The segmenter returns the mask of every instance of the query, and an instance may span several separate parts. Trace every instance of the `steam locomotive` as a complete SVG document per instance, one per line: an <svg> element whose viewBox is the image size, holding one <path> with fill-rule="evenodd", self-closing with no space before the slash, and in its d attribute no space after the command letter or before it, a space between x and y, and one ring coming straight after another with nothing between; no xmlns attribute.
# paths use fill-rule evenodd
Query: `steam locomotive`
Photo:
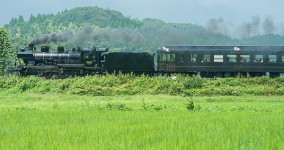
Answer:
<svg viewBox="0 0 284 150"><path fill-rule="evenodd" d="M157 49L157 54L150 54L145 52L141 53L123 52L109 52L107 48L100 48L96 47L90 48L74 48L65 52L64 47L58 47L56 52L50 52L50 48L46 46L41 47L41 52L36 52L36 47L30 43L28 49L22 49L17 52L17 57L25 63L17 66L13 70L23 76L33 75L42 76L48 78L54 75L63 77L74 76L80 76L120 72L124 73L145 74L153 75L154 74L169 74L178 73L191 75L195 74L204 77L232 77L240 75L245 76L262 76L264 75L273 77L277 77L284 74L284 46L164 46Z"/></svg>
<svg viewBox="0 0 284 150"><path fill-rule="evenodd" d="M42 76L48 78L55 76L62 78L73 76L95 75L96 74L114 73L123 72L121 73L149 74L154 72L154 57L148 53L131 53L123 52L119 53L115 52L110 53L107 48L100 48L96 47L90 48L85 48L81 49L79 46L77 49L73 48L71 50L65 51L64 47L61 46L57 48L57 51L50 51L50 47L46 46L42 46L40 52L36 52L36 47L31 43L26 49L22 49L17 52L17 58L22 60L23 64L16 65L14 72L23 76L27 76L31 75Z"/></svg>

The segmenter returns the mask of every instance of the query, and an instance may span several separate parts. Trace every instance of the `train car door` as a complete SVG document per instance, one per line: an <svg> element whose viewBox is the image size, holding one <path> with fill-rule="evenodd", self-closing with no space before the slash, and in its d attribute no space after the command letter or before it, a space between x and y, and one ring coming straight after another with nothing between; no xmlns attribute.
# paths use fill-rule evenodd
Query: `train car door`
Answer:
<svg viewBox="0 0 284 150"><path fill-rule="evenodd" d="M164 53L165 52L161 53L158 56L158 71L173 72L175 72L176 68L174 67L176 67L175 63L176 55L173 53L166 53L168 52Z"/></svg>

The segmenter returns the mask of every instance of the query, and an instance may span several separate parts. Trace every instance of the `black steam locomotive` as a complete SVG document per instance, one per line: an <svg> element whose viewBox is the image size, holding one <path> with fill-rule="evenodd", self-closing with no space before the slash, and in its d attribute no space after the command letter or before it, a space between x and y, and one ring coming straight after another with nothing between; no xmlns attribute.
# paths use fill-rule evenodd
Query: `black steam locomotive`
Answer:
<svg viewBox="0 0 284 150"><path fill-rule="evenodd" d="M98 48L96 47L83 49L79 48L66 51L65 52L64 47L58 47L57 52L50 52L50 48L46 46L41 47L41 52L37 52L33 44L30 44L28 49L23 49L17 52L17 57L23 60L24 64L22 65L17 65L14 71L23 76L32 75L50 77L54 75L66 77L71 76L79 76L119 72L125 73L144 74L166 74L179 73L193 75L199 75L203 77L233 77L238 75L247 76L248 74L251 76L262 76L264 75L274 77L281 76L284 72L284 46L165 46L157 49L156 61L154 61L154 55L147 53L117 52L108 52L108 48ZM155 68L155 63L157 67Z"/></svg>
<svg viewBox="0 0 284 150"><path fill-rule="evenodd" d="M81 49L79 46L77 49L73 48L71 50L65 51L64 47L58 47L56 52L50 51L50 47L46 46L41 46L41 52L36 52L36 48L33 44L29 44L28 49L22 49L17 52L17 57L23 61L23 65L16 65L14 72L23 76L27 76L31 75L42 76L48 78L55 76L59 77L78 76L91 75L109 73L120 72L125 73L146 74L150 74L154 72L154 56L147 53L128 53L124 52L118 53L110 53L107 48L100 48L96 47L90 48L85 48Z"/></svg>

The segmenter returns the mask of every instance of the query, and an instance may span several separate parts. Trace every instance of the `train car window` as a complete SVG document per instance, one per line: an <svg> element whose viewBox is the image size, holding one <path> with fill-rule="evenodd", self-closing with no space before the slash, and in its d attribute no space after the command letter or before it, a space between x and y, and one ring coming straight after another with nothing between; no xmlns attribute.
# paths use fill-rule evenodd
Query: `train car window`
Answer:
<svg viewBox="0 0 284 150"><path fill-rule="evenodd" d="M228 62L234 63L237 62L237 58L236 60L237 56L235 55L227 55Z"/></svg>
<svg viewBox="0 0 284 150"><path fill-rule="evenodd" d="M268 55L268 62L271 63L276 63L276 55Z"/></svg>
<svg viewBox="0 0 284 150"><path fill-rule="evenodd" d="M178 54L177 59L179 63L184 63L185 60L183 55L179 55Z"/></svg>
<svg viewBox="0 0 284 150"><path fill-rule="evenodd" d="M281 58L280 62L283 63L284 63L284 56L281 56Z"/></svg>
<svg viewBox="0 0 284 150"><path fill-rule="evenodd" d="M210 62L210 55L208 54L204 54L201 62Z"/></svg>
<svg viewBox="0 0 284 150"><path fill-rule="evenodd" d="M164 54L161 54L159 58L160 63L161 62L165 62L167 60L166 57L168 55Z"/></svg>
<svg viewBox="0 0 284 150"><path fill-rule="evenodd" d="M214 62L223 62L223 55L214 55Z"/></svg>
<svg viewBox="0 0 284 150"><path fill-rule="evenodd" d="M196 62L197 58L197 54L192 54L192 53L188 55L188 61L191 62Z"/></svg>
<svg viewBox="0 0 284 150"><path fill-rule="evenodd" d="M255 59L252 61L255 63L263 63L263 55L255 55Z"/></svg>
<svg viewBox="0 0 284 150"><path fill-rule="evenodd" d="M240 55L240 62L242 63L246 63L250 62L250 55Z"/></svg>
<svg viewBox="0 0 284 150"><path fill-rule="evenodd" d="M167 62L174 62L175 60L175 54L167 54Z"/></svg>

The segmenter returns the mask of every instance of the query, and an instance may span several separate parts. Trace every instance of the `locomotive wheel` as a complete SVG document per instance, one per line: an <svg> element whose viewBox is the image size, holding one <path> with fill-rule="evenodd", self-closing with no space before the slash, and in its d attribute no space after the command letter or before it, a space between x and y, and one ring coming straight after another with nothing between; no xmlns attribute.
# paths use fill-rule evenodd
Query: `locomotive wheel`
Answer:
<svg viewBox="0 0 284 150"><path fill-rule="evenodd" d="M43 76L44 77L47 79L48 79L52 78L53 74L54 73L44 73Z"/></svg>

